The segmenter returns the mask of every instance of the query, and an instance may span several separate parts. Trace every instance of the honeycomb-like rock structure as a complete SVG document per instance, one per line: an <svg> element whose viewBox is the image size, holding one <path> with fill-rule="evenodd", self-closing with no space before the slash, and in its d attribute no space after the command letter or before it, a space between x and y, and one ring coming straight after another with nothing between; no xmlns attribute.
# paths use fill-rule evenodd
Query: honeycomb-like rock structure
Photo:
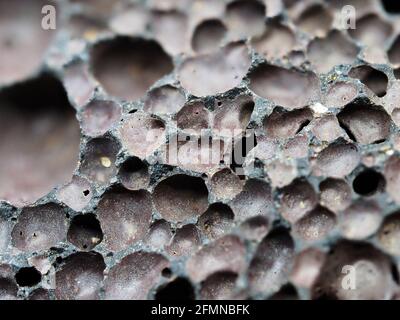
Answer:
<svg viewBox="0 0 400 320"><path fill-rule="evenodd" d="M400 261L400 5L394 0L62 0L0 0L0 299L315 299L398 299L400 295L399 277ZM56 9L56 29L44 29L41 21L53 12L41 9L50 4Z"/></svg>

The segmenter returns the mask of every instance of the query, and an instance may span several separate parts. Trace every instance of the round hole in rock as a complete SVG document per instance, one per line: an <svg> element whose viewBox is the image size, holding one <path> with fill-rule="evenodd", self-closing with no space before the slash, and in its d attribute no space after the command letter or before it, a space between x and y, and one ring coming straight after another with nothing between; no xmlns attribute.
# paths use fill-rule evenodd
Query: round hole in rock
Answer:
<svg viewBox="0 0 400 320"><path fill-rule="evenodd" d="M242 237L248 240L259 241L264 238L269 231L270 231L270 227L268 218L264 216L255 216L250 218L243 222L240 226L240 230Z"/></svg>
<svg viewBox="0 0 400 320"><path fill-rule="evenodd" d="M112 128L113 125L120 119L121 115L121 109L119 105L111 101L93 100L82 109L81 118L81 123L83 131L88 135L93 137L102 135Z"/></svg>
<svg viewBox="0 0 400 320"><path fill-rule="evenodd" d="M209 127L209 112L204 106L203 102L197 101L196 102L187 104L177 113L176 118L178 128L183 130L188 129L192 131L196 131L200 133L200 131Z"/></svg>
<svg viewBox="0 0 400 320"><path fill-rule="evenodd" d="M201 230L209 239L216 239L222 236L226 233L228 233L233 226L234 215L230 207L225 204L221 203L215 203L210 206L206 212L202 214L198 221L198 225Z"/></svg>
<svg viewBox="0 0 400 320"><path fill-rule="evenodd" d="M318 206L296 222L293 227L294 235L306 241L314 241L322 239L328 235L331 230L335 227L336 223L336 219L335 214L323 207Z"/></svg>
<svg viewBox="0 0 400 320"><path fill-rule="evenodd" d="M171 269L169 268L164 268L162 271L162 276L166 278L170 278L172 275L173 274Z"/></svg>
<svg viewBox="0 0 400 320"><path fill-rule="evenodd" d="M34 286L40 282L41 280L41 276L40 272L33 267L24 267L26 268L22 268L16 273L15 278L18 285L22 287L30 287Z"/></svg>
<svg viewBox="0 0 400 320"><path fill-rule="evenodd" d="M208 54L191 57L185 60L180 66L178 73L178 77L183 87L192 94L199 97L213 95L227 91L238 86L246 74L251 64L251 60L249 54L248 49L243 43L231 43L226 46Z"/></svg>
<svg viewBox="0 0 400 320"><path fill-rule="evenodd" d="M72 210L79 212L83 210L90 202L92 198L91 192L92 190L91 184L85 179L78 176L74 176L70 182L59 189L56 196L58 200L69 206Z"/></svg>
<svg viewBox="0 0 400 320"><path fill-rule="evenodd" d="M155 249L161 249L165 247L170 242L173 235L170 224L167 221L163 220L158 220L153 223L152 224L149 229L145 238L145 244ZM165 276L164 273L163 276Z"/></svg>
<svg viewBox="0 0 400 320"><path fill-rule="evenodd" d="M231 137L240 135L245 130L248 125L255 106L255 104L251 97L247 95L240 95L232 99L227 99L223 101L222 105L215 109L213 113L213 131L218 135L230 138Z"/></svg>
<svg viewBox="0 0 400 320"><path fill-rule="evenodd" d="M293 48L295 44L295 38L294 34L292 30L286 26L276 21L271 21L266 24L266 29L264 33L260 36L253 38L251 41L252 46L255 50L257 52L261 54L268 59L279 58L284 56L288 54Z"/></svg>
<svg viewBox="0 0 400 320"><path fill-rule="evenodd" d="M248 271L248 276L250 289L253 294L261 293L266 294L270 294L279 290L281 286L287 282L290 271L292 267L294 256L294 242L287 230L281 229L276 229L265 237L258 246L250 263Z"/></svg>
<svg viewBox="0 0 400 320"><path fill-rule="evenodd" d="M153 154L161 145L165 143L165 134L166 128L164 122L142 111L139 111L131 114L123 119L124 120L119 129L119 133L121 138L121 142L124 148L128 151L130 155L134 155L141 158L145 158Z"/></svg>
<svg viewBox="0 0 400 320"><path fill-rule="evenodd" d="M194 289L191 284L187 279L183 278L178 278L173 281L169 283L158 291L155 296L155 300L194 300L195 296Z"/></svg>
<svg viewBox="0 0 400 320"><path fill-rule="evenodd" d="M340 140L336 142L331 144L319 153L316 159L313 170L315 175L320 176L327 176L336 178L340 178L344 177L352 172L356 168L360 161L361 157L360 152L357 146L353 144L344 143L344 141Z"/></svg>
<svg viewBox="0 0 400 320"><path fill-rule="evenodd" d="M339 30L332 30L325 38L315 38L309 43L307 51L308 51L308 57L310 61L315 67L316 71L319 73L328 73L337 65L343 65L352 64L358 55L359 48L352 42Z"/></svg>
<svg viewBox="0 0 400 320"><path fill-rule="evenodd" d="M86 146L81 164L80 170L83 175L88 178L91 182L95 182L101 185L107 184L110 179L117 173L117 169L115 163L120 146L116 140L109 138L96 138L89 141Z"/></svg>
<svg viewBox="0 0 400 320"><path fill-rule="evenodd" d="M167 55L159 44L155 41L138 38L120 37L114 38L116 39L101 42L94 46L91 53L91 64L94 75L108 93L116 97L128 100L136 100L142 98L150 87L158 80L172 71L173 67L171 58Z"/></svg>
<svg viewBox="0 0 400 320"><path fill-rule="evenodd" d="M142 190L138 191L129 191L123 188L118 186L107 191L103 196L98 205L96 212L104 233L104 245L112 251L118 251L124 249L138 241L143 239L149 229L150 225L152 210L152 203L150 194L146 191Z"/></svg>
<svg viewBox="0 0 400 320"><path fill-rule="evenodd" d="M164 85L166 86L159 87L149 91L145 98L143 110L148 113L153 114L173 114L179 111L185 103L185 95L176 88L169 85Z"/></svg>
<svg viewBox="0 0 400 320"><path fill-rule="evenodd" d="M67 236L68 241L83 250L91 250L102 241L103 235L99 221L96 218L93 214L88 214L84 215L79 215L75 217L72 221L68 231Z"/></svg>
<svg viewBox="0 0 400 320"><path fill-rule="evenodd" d="M267 216L267 217L271 214L273 205L272 194L270 185L266 182L261 180L255 179L250 179L246 181L242 191L231 201L229 205L232 209L235 216L235 221L242 221L255 216Z"/></svg>
<svg viewBox="0 0 400 320"><path fill-rule="evenodd" d="M313 115L310 109L307 108L295 110L289 112L280 108L275 108L271 114L264 120L264 127L268 135L273 138L284 139L291 138L302 131L313 119Z"/></svg>
<svg viewBox="0 0 400 320"><path fill-rule="evenodd" d="M246 247L241 239L235 235L227 235L219 239L204 246L189 258L186 265L186 269L187 273L194 282L201 282L214 273L222 271L228 271L239 274L248 268L245 256L246 254Z"/></svg>
<svg viewBox="0 0 400 320"><path fill-rule="evenodd" d="M151 14L150 25L155 38L163 47L167 53L174 56L182 53L185 51L187 43L187 31L189 28L187 15L179 10L153 10ZM189 6L189 3L185 4Z"/></svg>
<svg viewBox="0 0 400 320"><path fill-rule="evenodd" d="M350 70L349 75L351 77L359 80L366 86L376 95L379 97L383 97L386 95L388 84L388 78L386 74L381 71L365 65L354 68Z"/></svg>
<svg viewBox="0 0 400 320"><path fill-rule="evenodd" d="M212 192L216 197L224 199L231 199L241 192L243 187L243 184L239 177L235 174L228 168L225 168L219 171L218 171L212 175L210 185Z"/></svg>
<svg viewBox="0 0 400 320"><path fill-rule="evenodd" d="M318 37L324 36L330 29L333 21L333 17L330 11L323 6L318 4L316 4L309 7L302 12L296 23L302 32L306 32Z"/></svg>
<svg viewBox="0 0 400 320"><path fill-rule="evenodd" d="M294 223L302 218L317 205L318 197L313 187L307 180L299 178L295 180L289 185L282 189L281 205L280 210L283 217L290 222Z"/></svg>
<svg viewBox="0 0 400 320"><path fill-rule="evenodd" d="M56 7L57 16L61 9L56 1L35 0L25 1L14 1L0 0L0 50L1 54L0 67L0 86L20 81L32 75L38 70L44 59L47 50L56 34L57 30L46 30L41 27L41 23L43 16L40 11L45 5L50 4Z"/></svg>
<svg viewBox="0 0 400 320"><path fill-rule="evenodd" d="M79 252L71 255L66 258L63 265L57 271L55 275L56 286L54 292L56 299L61 300L97 300L99 296L99 292L103 284L104 270L106 267L102 255L94 252Z"/></svg>
<svg viewBox="0 0 400 320"><path fill-rule="evenodd" d="M351 189L345 180L329 178L320 183L319 187L320 191L320 204L326 207L334 212L337 212L343 210L351 204Z"/></svg>
<svg viewBox="0 0 400 320"><path fill-rule="evenodd" d="M356 97L358 93L358 89L356 84L351 83L342 81L338 81L340 82L336 82L328 87L328 90L326 95L324 104L328 107L342 107L353 101Z"/></svg>
<svg viewBox="0 0 400 320"><path fill-rule="evenodd" d="M318 99L320 95L320 85L318 77L313 72L301 72L296 70L292 70L267 64L261 64L250 72L249 78L250 80L250 89L257 95L263 98L271 100L277 105L290 110L297 109L307 106L313 101Z"/></svg>
<svg viewBox="0 0 400 320"><path fill-rule="evenodd" d="M340 241L336 244L334 244L322 267L318 277L314 283L311 292L312 299L347 300L387 300L392 296L394 281L391 271L392 262L389 257L374 246L368 243L352 241ZM353 279L354 287L351 291L343 284L346 280L346 275L342 271L344 266L352 266L352 272L357 276Z"/></svg>
<svg viewBox="0 0 400 320"><path fill-rule="evenodd" d="M193 34L192 41L192 47L196 52L200 53L204 53L212 51L220 45L222 40L225 36L227 30L224 24L220 20L216 19L207 20L200 23L196 28Z"/></svg>
<svg viewBox="0 0 400 320"><path fill-rule="evenodd" d="M196 251L198 247L199 247L201 243L201 239L200 232L193 224L188 224L177 230L172 232L176 233L175 234L171 242L167 247L167 252L173 257L178 256L176 257L182 256L189 255Z"/></svg>
<svg viewBox="0 0 400 320"><path fill-rule="evenodd" d="M207 209L208 203L208 191L203 179L189 176L187 175L175 175L160 182L155 188L153 195L154 202L157 209L166 220L173 221L181 221L202 214Z"/></svg>
<svg viewBox="0 0 400 320"><path fill-rule="evenodd" d="M237 273L230 272L226 272L222 271L213 274L201 283L200 295L201 299L208 300L218 300L231 299L236 298L236 285L238 277Z"/></svg>
<svg viewBox="0 0 400 320"><path fill-rule="evenodd" d="M148 166L137 157L132 157L123 163L123 164L119 172L119 178L121 179L121 183L129 190L134 190L145 189L148 184L150 179L148 171Z"/></svg>
<svg viewBox="0 0 400 320"><path fill-rule="evenodd" d="M250 1L236 0L238 1L233 1L227 5L226 10L226 21L228 28L234 37L239 38L245 38L250 37L261 34L264 30L265 26L264 24L266 12L266 9L264 5L261 1Z"/></svg>
<svg viewBox="0 0 400 320"><path fill-rule="evenodd" d="M400 14L400 4L398 1L388 0L382 0L382 4L384 8L388 13L395 14Z"/></svg>
<svg viewBox="0 0 400 320"><path fill-rule="evenodd" d="M385 180L382 174L371 169L367 169L359 174L353 181L353 188L356 193L364 196L368 196L372 195L381 190L383 190L385 184Z"/></svg>
<svg viewBox="0 0 400 320"><path fill-rule="evenodd" d="M71 178L74 170L77 167L80 141L80 131L78 122L61 83L51 75L43 74L37 78L5 89L0 94L0 181L0 199L8 201L14 205L20 206L32 203L45 195L58 185L68 182Z"/></svg>
<svg viewBox="0 0 400 320"><path fill-rule="evenodd" d="M347 239L356 240L361 240L366 239L376 233L382 223L382 209L376 201L368 199L359 199L355 201L339 215L338 224L342 237Z"/></svg>
<svg viewBox="0 0 400 320"><path fill-rule="evenodd" d="M104 300L119 300L123 299L136 300L142 300L146 299L151 288L152 288L159 283L161 276L161 271L169 266L168 260L163 256L161 254L138 251L125 256L120 262L110 269L107 277L104 282Z"/></svg>
<svg viewBox="0 0 400 320"><path fill-rule="evenodd" d="M24 208L18 218L18 221L11 233L11 237L13 246L24 252L46 250L52 247L57 247L59 243L64 241L67 231L67 223L64 208L54 203L48 203L50 204L41 205L34 207L28 207Z"/></svg>
<svg viewBox="0 0 400 320"><path fill-rule="evenodd" d="M356 21L357 28L349 30L350 35L355 39L367 46L375 48L381 48L385 46L385 41L389 38L393 31L393 27L391 23L381 18L374 13L372 13L362 17Z"/></svg>

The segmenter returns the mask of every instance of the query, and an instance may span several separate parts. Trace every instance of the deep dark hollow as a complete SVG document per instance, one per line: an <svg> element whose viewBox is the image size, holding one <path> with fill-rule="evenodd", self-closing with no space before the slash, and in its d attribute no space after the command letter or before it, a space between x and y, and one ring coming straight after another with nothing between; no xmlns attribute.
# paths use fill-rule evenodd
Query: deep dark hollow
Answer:
<svg viewBox="0 0 400 320"><path fill-rule="evenodd" d="M19 286L24 287L30 287L34 286L40 282L41 280L41 276L40 272L33 267L26 267L20 269L15 276L16 281Z"/></svg>
<svg viewBox="0 0 400 320"><path fill-rule="evenodd" d="M400 2L395 0L382 0L382 3L385 10L389 13L395 14L399 14L400 12Z"/></svg>
<svg viewBox="0 0 400 320"><path fill-rule="evenodd" d="M385 180L383 176L379 173L371 169L369 169L362 172L354 179L353 184L353 188L356 193L363 196L370 196L383 189L385 184Z"/></svg>
<svg viewBox="0 0 400 320"><path fill-rule="evenodd" d="M183 278L177 278L158 291L155 296L155 300L194 300L195 296L194 290L191 284L187 279Z"/></svg>
<svg viewBox="0 0 400 320"><path fill-rule="evenodd" d="M147 165L137 157L131 157L122 164L120 175L128 175L139 171L143 169L147 169Z"/></svg>
<svg viewBox="0 0 400 320"><path fill-rule="evenodd" d="M173 274L171 269L169 268L164 268L162 271L162 276L166 278L170 278L172 275Z"/></svg>
<svg viewBox="0 0 400 320"><path fill-rule="evenodd" d="M79 215L73 218L67 236L69 241L78 247L85 250L89 250L93 248L102 241L103 237L103 233L99 222L93 214L87 214L83 215ZM93 237L94 238L98 239L96 243L92 241Z"/></svg>

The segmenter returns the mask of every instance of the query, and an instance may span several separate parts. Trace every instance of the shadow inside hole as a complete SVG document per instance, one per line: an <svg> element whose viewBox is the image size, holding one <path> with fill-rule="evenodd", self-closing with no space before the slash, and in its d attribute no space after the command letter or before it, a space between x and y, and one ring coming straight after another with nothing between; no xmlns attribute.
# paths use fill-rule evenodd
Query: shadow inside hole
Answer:
<svg viewBox="0 0 400 320"><path fill-rule="evenodd" d="M355 68L354 68L349 72L349 76L353 78L358 79L366 86L376 95L379 97L384 97L387 92L387 88L389 80L385 73L369 66L360 66Z"/></svg>
<svg viewBox="0 0 400 320"><path fill-rule="evenodd" d="M349 138L350 139L355 142L357 142L357 141L354 135L348 126L341 121L339 117L338 121L340 126L346 133Z"/></svg>
<svg viewBox="0 0 400 320"><path fill-rule="evenodd" d="M269 300L299 300L297 291L294 286L290 284L286 284L276 293L272 296L271 296Z"/></svg>
<svg viewBox="0 0 400 320"><path fill-rule="evenodd" d="M369 169L362 172L354 179L353 184L353 188L356 193L363 196L370 196L384 189L385 184L385 180L383 175L371 169Z"/></svg>
<svg viewBox="0 0 400 320"><path fill-rule="evenodd" d="M18 206L33 202L45 195L56 186L67 182L71 177L78 161L80 138L79 124L75 116L75 110L70 104L62 83L56 78L49 74L42 74L36 78L7 88L0 92L0 194L0 198Z"/></svg>
<svg viewBox="0 0 400 320"><path fill-rule="evenodd" d="M162 276L166 278L170 278L172 276L172 272L170 268L164 268L162 271Z"/></svg>
<svg viewBox="0 0 400 320"><path fill-rule="evenodd" d="M305 121L301 123L297 131L296 130L296 134L299 134L303 129L309 125L311 121L309 120L305 120Z"/></svg>
<svg viewBox="0 0 400 320"><path fill-rule="evenodd" d="M382 0L382 3L385 10L389 13L396 14L400 14L400 3L399 1L389 0Z"/></svg>
<svg viewBox="0 0 400 320"><path fill-rule="evenodd" d="M73 218L69 229L67 235L68 241L83 250L91 250L102 241L103 237L103 233L99 222L93 214L86 214L84 215L79 215Z"/></svg>
<svg viewBox="0 0 400 320"><path fill-rule="evenodd" d="M194 300L195 296L194 289L190 282L184 278L178 278L173 281L169 283L158 291L155 296L155 300Z"/></svg>
<svg viewBox="0 0 400 320"><path fill-rule="evenodd" d="M40 272L33 267L24 267L26 268L21 268L17 273L15 277L16 281L19 286L26 287L30 287L34 286L40 282L41 280L41 276Z"/></svg>
<svg viewBox="0 0 400 320"><path fill-rule="evenodd" d="M136 157L131 157L123 164L121 170L120 175L125 176L123 177L128 176L133 173L144 170L147 170L147 168L146 164Z"/></svg>

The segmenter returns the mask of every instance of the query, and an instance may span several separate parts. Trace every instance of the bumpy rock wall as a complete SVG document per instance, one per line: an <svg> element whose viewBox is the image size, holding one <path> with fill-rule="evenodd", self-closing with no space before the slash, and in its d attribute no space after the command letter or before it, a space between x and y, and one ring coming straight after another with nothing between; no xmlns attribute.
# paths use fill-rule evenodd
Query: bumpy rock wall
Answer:
<svg viewBox="0 0 400 320"><path fill-rule="evenodd" d="M227 299L395 299L399 296L400 212L400 61L400 7L395 1L361 0L301 1L279 0L150 0L146 1L74 0L53 2L57 12L56 30L42 29L42 8L49 0L0 1L0 225L0 299L161 299L170 298ZM347 14L355 12L355 29Z"/></svg>

